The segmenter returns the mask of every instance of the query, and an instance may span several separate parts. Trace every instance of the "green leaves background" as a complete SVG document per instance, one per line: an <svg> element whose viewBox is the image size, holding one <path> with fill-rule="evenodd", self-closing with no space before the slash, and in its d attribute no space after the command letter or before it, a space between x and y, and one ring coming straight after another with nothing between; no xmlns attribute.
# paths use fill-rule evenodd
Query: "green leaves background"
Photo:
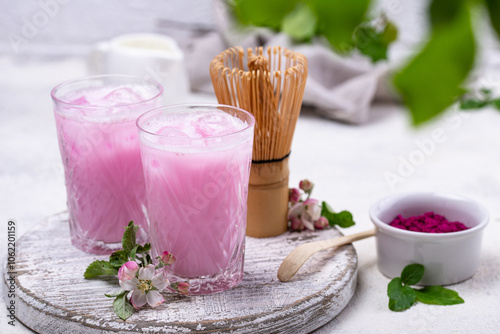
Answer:
<svg viewBox="0 0 500 334"><path fill-rule="evenodd" d="M468 1L452 0L433 0L430 9L430 20L432 24L432 32L430 40L421 52L400 72L395 76L394 81L396 87L400 92L406 104L412 113L414 123L418 124L428 120L438 114L456 101L465 91L460 87L473 67L475 51L475 42L472 30L470 5Z"/></svg>
<svg viewBox="0 0 500 334"><path fill-rule="evenodd" d="M308 42L315 36L322 36L327 39L336 52L344 54L356 48L375 62L387 58L387 46L396 39L397 31L394 25L388 23L386 28L376 29L368 24L366 16L370 5L370 0L292 0L288 1L280 0L235 0L233 4L233 11L241 23L270 28L277 31L283 31L298 42ZM355 31L357 36L352 36Z"/></svg>
<svg viewBox="0 0 500 334"><path fill-rule="evenodd" d="M428 41L409 62L396 72L393 82L411 113L414 125L424 123L442 112L451 105L465 92L462 86L473 67L477 50L471 12L484 10L488 15L491 26L500 39L500 0L432 0L427 12L431 30ZM373 62L386 59L388 46L397 38L397 28L390 22L386 21L384 26L378 28L370 23L369 10L373 1L367 0L233 0L233 9L240 22L285 32L298 42L306 42L317 36L323 36L337 53L345 54L355 49L371 58Z"/></svg>

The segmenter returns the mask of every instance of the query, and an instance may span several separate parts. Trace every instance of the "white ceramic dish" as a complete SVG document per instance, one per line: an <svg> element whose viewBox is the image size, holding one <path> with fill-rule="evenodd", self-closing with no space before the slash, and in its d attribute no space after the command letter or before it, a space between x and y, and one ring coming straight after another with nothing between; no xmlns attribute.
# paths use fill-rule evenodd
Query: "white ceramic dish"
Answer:
<svg viewBox="0 0 500 334"><path fill-rule="evenodd" d="M370 209L370 217L376 227L376 239L379 271L391 278L400 276L402 270L407 264L418 263L425 266L425 273L419 285L444 285L457 283L470 277L476 272L479 262L483 231L489 220L489 214L484 206L468 198L456 195L436 192L424 192L393 195L376 202ZM447 233L430 233L407 231L387 225L399 214L406 218L410 216L420 215L430 211L444 216L450 221L459 221L466 225L469 229L463 231Z"/></svg>

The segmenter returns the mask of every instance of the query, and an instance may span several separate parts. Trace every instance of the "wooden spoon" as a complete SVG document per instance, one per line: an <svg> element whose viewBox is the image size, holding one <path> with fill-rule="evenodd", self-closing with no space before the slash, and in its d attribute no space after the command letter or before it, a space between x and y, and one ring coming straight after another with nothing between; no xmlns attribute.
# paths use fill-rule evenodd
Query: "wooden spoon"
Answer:
<svg viewBox="0 0 500 334"><path fill-rule="evenodd" d="M277 276L280 281L284 282L289 281L310 257L317 252L331 248L349 244L355 241L367 238L375 235L375 229L370 230L350 235L330 239L305 243L295 248L284 260L280 266Z"/></svg>

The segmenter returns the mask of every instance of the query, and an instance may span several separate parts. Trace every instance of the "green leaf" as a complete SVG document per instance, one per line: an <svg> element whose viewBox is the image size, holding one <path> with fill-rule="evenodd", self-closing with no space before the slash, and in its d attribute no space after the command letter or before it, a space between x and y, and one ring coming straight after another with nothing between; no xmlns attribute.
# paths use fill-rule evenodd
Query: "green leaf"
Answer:
<svg viewBox="0 0 500 334"><path fill-rule="evenodd" d="M117 296L113 303L113 308L115 312L116 315L123 320L125 320L131 316L135 311L135 310L133 306L130 302L127 297L127 291L126 291L122 294Z"/></svg>
<svg viewBox="0 0 500 334"><path fill-rule="evenodd" d="M125 292L126 292L125 290L121 289L113 293L111 293L105 294L105 296L110 298L114 298L121 295Z"/></svg>
<svg viewBox="0 0 500 334"><path fill-rule="evenodd" d="M136 245L131 251L129 257L130 255L130 257L134 262L136 259L136 255L138 248L141 245Z"/></svg>
<svg viewBox="0 0 500 334"><path fill-rule="evenodd" d="M86 268L86 270L84 274L84 278L91 278L102 275L117 275L118 271L113 265L107 261L103 261L97 260L93 262Z"/></svg>
<svg viewBox="0 0 500 334"><path fill-rule="evenodd" d="M377 29L369 23L363 24L356 29L354 36L354 42L358 50L371 58L372 62L376 62L383 59L387 59L387 53L388 47L397 37L398 32L396 27L392 23L387 21L384 16L383 18L385 26L383 30Z"/></svg>
<svg viewBox="0 0 500 334"><path fill-rule="evenodd" d="M233 8L236 16L242 24L250 24L261 27L268 27L277 30L282 26L282 22L285 16L293 10L298 0L235 0Z"/></svg>
<svg viewBox="0 0 500 334"><path fill-rule="evenodd" d="M314 36L315 32L317 19L314 13L307 4L303 2L299 2L293 11L286 15L283 20L281 30L297 41L303 41L310 40Z"/></svg>
<svg viewBox="0 0 500 334"><path fill-rule="evenodd" d="M393 311L401 311L409 308L415 303L416 299L416 295L415 290L408 286L402 284L402 279L398 277L393 279L388 285L387 294L389 298L389 309Z"/></svg>
<svg viewBox="0 0 500 334"><path fill-rule="evenodd" d="M464 301L459 295L456 291L449 289L444 288L440 286L429 286L415 291L417 300L423 303L429 304L440 305L452 305L464 303Z"/></svg>
<svg viewBox="0 0 500 334"><path fill-rule="evenodd" d="M139 227L135 225L133 221L131 221L126 228L122 238L122 247L126 254L128 258L128 256L133 248L135 247L136 243L136 233Z"/></svg>
<svg viewBox="0 0 500 334"><path fill-rule="evenodd" d="M484 97L482 98L475 97L471 94L465 94L461 97L460 102L460 109L465 110L479 109L495 103L491 100L492 90L484 87L479 89L479 93ZM470 98L466 95L471 95Z"/></svg>
<svg viewBox="0 0 500 334"><path fill-rule="evenodd" d="M500 36L500 0L486 0L486 7L487 7L491 23L499 38Z"/></svg>
<svg viewBox="0 0 500 334"><path fill-rule="evenodd" d="M322 203L322 208L321 215L327 217L329 215L334 214L334 212L330 205L324 201Z"/></svg>
<svg viewBox="0 0 500 334"><path fill-rule="evenodd" d="M343 228L346 228L355 225L352 214L348 211L342 211L334 215L333 223Z"/></svg>
<svg viewBox="0 0 500 334"><path fill-rule="evenodd" d="M336 213L333 210L324 200L322 203L322 207L321 216L323 216L328 219L329 225L333 227L335 224L335 217Z"/></svg>
<svg viewBox="0 0 500 334"><path fill-rule="evenodd" d="M398 35L398 31L396 26L391 22L387 22L383 32L382 31L381 37L383 42L387 45L388 45L397 39Z"/></svg>
<svg viewBox="0 0 500 334"><path fill-rule="evenodd" d="M460 109L464 110L479 109L484 107L488 105L489 103L489 101L482 100L471 98L473 99L465 99L460 101Z"/></svg>
<svg viewBox="0 0 500 334"><path fill-rule="evenodd" d="M139 245L138 246L136 253L140 254L148 252L151 250L151 245L150 243L146 243L146 244L143 245L145 246Z"/></svg>
<svg viewBox="0 0 500 334"><path fill-rule="evenodd" d="M492 104L496 109L500 110L500 98L498 99L492 100Z"/></svg>
<svg viewBox="0 0 500 334"><path fill-rule="evenodd" d="M482 94L487 98L489 98L491 96L492 92L492 90L488 88L487 88L484 87L479 90L481 93Z"/></svg>
<svg viewBox="0 0 500 334"><path fill-rule="evenodd" d="M433 27L444 25L453 24L454 19L459 15L460 9L464 2L463 0L435 0L431 2L429 9L429 15L431 23Z"/></svg>
<svg viewBox="0 0 500 334"><path fill-rule="evenodd" d="M109 261L111 265L117 268L119 268L125 263L128 261L128 257L125 251L124 250L120 250L115 252L110 255Z"/></svg>
<svg viewBox="0 0 500 334"><path fill-rule="evenodd" d="M412 285L414 285L418 283L422 278L424 274L424 266L420 264L411 264L406 266L403 270L401 274L401 279L403 284Z"/></svg>
<svg viewBox="0 0 500 334"><path fill-rule="evenodd" d="M145 253L143 257L145 260L145 266L150 265L148 264L152 264L152 259L149 253Z"/></svg>
<svg viewBox="0 0 500 334"><path fill-rule="evenodd" d="M343 211L339 213L335 213L331 207L323 200L322 207L321 216L324 216L329 222L329 226L333 226L337 225L343 228L346 228L355 225L353 218L351 213L347 211Z"/></svg>
<svg viewBox="0 0 500 334"><path fill-rule="evenodd" d="M333 47L340 52L345 52L351 50L353 46L353 34L357 27L364 21L366 13L369 7L370 0L353 0L349 1L341 0L311 0L310 5L317 17L318 32L324 35Z"/></svg>
<svg viewBox="0 0 500 334"><path fill-rule="evenodd" d="M326 217L329 222L330 226L333 226L334 224L333 222L335 213L331 207L330 208L329 204L324 201L322 203L322 207L321 216L322 216Z"/></svg>
<svg viewBox="0 0 500 334"><path fill-rule="evenodd" d="M356 47L360 52L370 57L374 63L380 60L387 59L387 53L388 45L384 42L382 38L382 34L376 32L376 30L372 27L359 27L356 31L354 35L354 39Z"/></svg>
<svg viewBox="0 0 500 334"><path fill-rule="evenodd" d="M394 83L411 112L414 124L419 124L432 118L448 107L465 91L459 87L467 76L473 65L475 50L475 43L471 25L469 2L465 0L453 0L457 8L443 15L435 8L446 7L451 0L433 0L431 7L431 20L433 24L431 37L424 49L402 70L395 76Z"/></svg>

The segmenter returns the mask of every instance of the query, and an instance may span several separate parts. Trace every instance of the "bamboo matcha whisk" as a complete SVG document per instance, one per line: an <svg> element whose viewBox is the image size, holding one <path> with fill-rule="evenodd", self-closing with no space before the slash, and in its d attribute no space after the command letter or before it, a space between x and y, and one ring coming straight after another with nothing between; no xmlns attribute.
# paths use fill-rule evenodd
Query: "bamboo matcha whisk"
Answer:
<svg viewBox="0 0 500 334"><path fill-rule="evenodd" d="M226 50L214 58L210 65L210 73L215 92L219 103L239 107L252 113L256 120L248 199L247 235L255 237L267 237L277 235L287 231L288 191L288 177L289 173L288 162L295 127L300 111L307 75L307 59L302 55L282 47L263 48L247 49L246 55L243 47L235 47Z"/></svg>

